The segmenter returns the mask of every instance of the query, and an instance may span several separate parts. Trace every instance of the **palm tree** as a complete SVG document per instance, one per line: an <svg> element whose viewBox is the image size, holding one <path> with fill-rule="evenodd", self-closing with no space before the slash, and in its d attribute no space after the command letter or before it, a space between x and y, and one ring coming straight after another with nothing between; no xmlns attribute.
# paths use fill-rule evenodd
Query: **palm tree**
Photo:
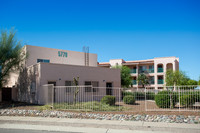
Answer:
<svg viewBox="0 0 200 133"><path fill-rule="evenodd" d="M0 90L3 86L8 80L10 73L15 72L19 70L20 66L26 57L24 53L23 55L22 49L21 42L16 40L15 35L16 31L15 33L13 30L11 30L8 35L7 31L3 31L1 32L0 41Z"/></svg>

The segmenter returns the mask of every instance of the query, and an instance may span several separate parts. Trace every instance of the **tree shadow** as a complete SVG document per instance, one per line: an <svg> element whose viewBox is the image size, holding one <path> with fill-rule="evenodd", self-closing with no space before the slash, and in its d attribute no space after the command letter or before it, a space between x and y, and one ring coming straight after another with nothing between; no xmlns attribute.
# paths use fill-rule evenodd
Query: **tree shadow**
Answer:
<svg viewBox="0 0 200 133"><path fill-rule="evenodd" d="M37 106L41 106L43 105L29 103L23 102L19 102L10 101L6 102L0 102L0 109L11 109L17 107L25 107L29 106L30 107Z"/></svg>

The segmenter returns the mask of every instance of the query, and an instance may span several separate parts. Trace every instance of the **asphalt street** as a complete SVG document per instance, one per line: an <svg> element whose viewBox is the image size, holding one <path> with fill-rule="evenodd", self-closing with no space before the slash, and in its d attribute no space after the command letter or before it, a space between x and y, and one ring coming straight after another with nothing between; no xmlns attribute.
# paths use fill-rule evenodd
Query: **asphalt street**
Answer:
<svg viewBox="0 0 200 133"><path fill-rule="evenodd" d="M17 129L1 129L0 127L0 133L81 133L79 132L69 132L65 131L65 132L56 131L52 131L38 130L31 130Z"/></svg>
<svg viewBox="0 0 200 133"><path fill-rule="evenodd" d="M154 122L132 121L113 121L105 120L83 119L77 119L61 118L29 117L21 117L13 116L15 117L5 116L0 116L0 133L53 133L51 132L60 133L113 133L189 133L200 133L200 124L170 123Z"/></svg>

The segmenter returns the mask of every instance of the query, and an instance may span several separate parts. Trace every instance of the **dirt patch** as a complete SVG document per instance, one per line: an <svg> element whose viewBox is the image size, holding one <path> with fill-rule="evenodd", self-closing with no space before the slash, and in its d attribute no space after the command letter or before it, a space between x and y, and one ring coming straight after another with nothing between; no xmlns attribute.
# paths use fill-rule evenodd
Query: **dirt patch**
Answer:
<svg viewBox="0 0 200 133"><path fill-rule="evenodd" d="M127 108L129 110L125 111L111 111L113 112L105 111L97 111L91 112L89 113L107 114L123 114L134 115L138 114L143 115L141 114L156 115L175 115L194 116L200 116L200 112L196 112L200 110L186 111L178 111L178 108L162 111L158 111L159 109L156 105L154 101L147 101L147 102L145 106L145 103L145 101L136 101L136 104L134 105L129 105L122 103L124 102L116 103L117 106L123 106ZM5 103L0 103L0 109L12 109L29 110L39 110L41 106L42 105L30 104L19 102L3 102ZM58 110L56 111L73 112L80 112L82 111L74 110ZM153 109L150 111L145 111L145 107L146 106L147 106L147 109ZM153 110L157 110L155 111L154 112ZM83 113L85 113L84 111Z"/></svg>

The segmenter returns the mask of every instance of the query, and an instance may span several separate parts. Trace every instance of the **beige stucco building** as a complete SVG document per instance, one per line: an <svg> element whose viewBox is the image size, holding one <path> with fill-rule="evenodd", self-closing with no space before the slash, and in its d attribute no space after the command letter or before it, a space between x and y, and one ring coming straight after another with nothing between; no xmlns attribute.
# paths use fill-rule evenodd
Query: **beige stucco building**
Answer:
<svg viewBox="0 0 200 133"><path fill-rule="evenodd" d="M103 68L99 68L97 65L97 54L88 53L65 50L48 48L26 45L23 50L28 53L28 57L25 62L25 66L23 71L19 73L14 73L10 75L9 83L5 85L5 89L12 88L12 99L15 100L26 101L24 100L34 103L44 104L43 97L46 92L42 89L43 85L48 84L53 84L56 86L66 86L73 85L73 78L79 77L79 85L92 85L96 87L121 87L120 71L119 69ZM0 99L4 99L5 95L3 93ZM102 92L99 90L102 94L106 95L106 91ZM17 98L15 95L17 92ZM89 94L89 92L86 93Z"/></svg>
<svg viewBox="0 0 200 133"><path fill-rule="evenodd" d="M121 88L121 77L119 69L113 69L112 66L121 65L128 66L131 70L132 84L132 88L137 89L142 88L141 84L137 82L137 78L140 73L146 74L149 78L149 83L148 88L155 89L162 89L165 85L165 74L168 69L179 70L179 58L175 57L167 57L150 59L146 60L130 61L126 61L122 59L113 59L108 62L97 63L97 54L88 53L57 49L26 45L23 49L28 55L28 57L24 63L24 67L23 71L16 73L11 74L7 84L3 87L6 87L0 91L0 101L7 99L17 100L22 101L27 101L33 103L44 104L46 99L43 99L49 95L47 90L45 90L43 86L48 84L52 84L55 86L73 86L73 78L79 77L79 81L78 83L80 86L91 85L95 87L99 87L98 91L94 93L101 93L101 96L108 95L112 95L112 89L110 92L110 87L114 87ZM89 98L92 93L83 89L81 93ZM63 101L63 97L66 97L65 92L61 93L59 101ZM55 89L54 96L55 98L58 93ZM73 94L67 93L68 97ZM10 95L6 94L9 90ZM108 87L109 91L106 90Z"/></svg>
<svg viewBox="0 0 200 133"><path fill-rule="evenodd" d="M155 89L163 89L163 88L165 85L165 74L168 69L177 70L179 70L179 58L175 57L160 57L162 58L157 58L145 60L131 61L125 61L122 59L113 59L108 62L103 62L98 64L99 67L103 67L110 68L113 66L120 65L128 66L131 70L132 84L133 88L138 89L142 87L139 82L139 84L138 85L137 78L140 73L142 73L146 74L149 78L149 83L148 88Z"/></svg>

